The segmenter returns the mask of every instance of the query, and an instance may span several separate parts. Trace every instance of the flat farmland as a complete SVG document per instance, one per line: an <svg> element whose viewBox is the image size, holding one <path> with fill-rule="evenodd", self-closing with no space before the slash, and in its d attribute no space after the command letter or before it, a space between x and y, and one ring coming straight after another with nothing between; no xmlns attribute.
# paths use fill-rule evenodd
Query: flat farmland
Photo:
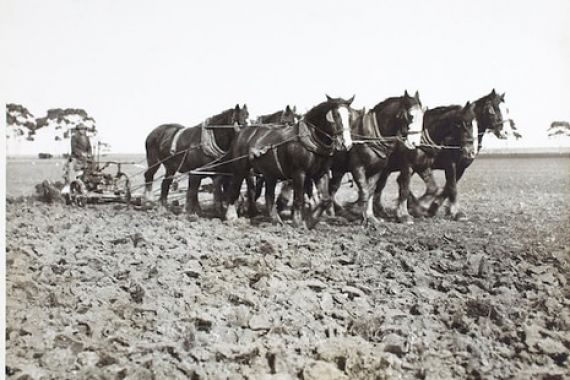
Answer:
<svg viewBox="0 0 570 380"><path fill-rule="evenodd" d="M231 379L510 378L567 378L570 374L570 161L569 157L478 158L459 183L460 203L470 220L456 223L442 214L430 219L417 219L413 225L401 225L389 220L379 226L364 227L335 218L323 219L313 231L244 220L231 225L215 218L186 219L185 215L153 210L141 211L121 205L93 205L83 208L41 203L31 197L38 182L61 179L63 160L8 159L7 163L6 292L7 296L6 369L9 378L156 378ZM387 207L393 207L397 189L392 177L383 198ZM126 168L135 186L143 182L139 167ZM345 184L340 195L346 201L356 199L355 189ZM413 190L420 193L423 185L414 177Z"/></svg>

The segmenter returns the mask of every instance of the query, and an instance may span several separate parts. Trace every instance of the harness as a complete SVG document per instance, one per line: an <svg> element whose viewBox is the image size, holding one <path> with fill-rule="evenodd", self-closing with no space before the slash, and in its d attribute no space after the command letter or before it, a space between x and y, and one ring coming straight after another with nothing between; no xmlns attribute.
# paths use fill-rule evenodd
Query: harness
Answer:
<svg viewBox="0 0 570 380"><path fill-rule="evenodd" d="M334 155L335 149L335 142L334 137L342 133L342 132L331 135L318 128L313 124L303 119L298 122L298 126L299 132L298 131L299 140L307 150L320 156L330 157ZM316 134L317 131L332 139L331 144L326 144L319 139ZM309 129L309 125L313 127Z"/></svg>
<svg viewBox="0 0 570 380"><path fill-rule="evenodd" d="M463 148L460 146L449 146L441 145L434 141L426 128L424 128L422 132L422 136L421 136L419 148L425 151L432 151L434 150L439 152L443 149L456 149L460 150Z"/></svg>
<svg viewBox="0 0 570 380"><path fill-rule="evenodd" d="M206 128L207 124L207 120L206 122L202 123L201 127L200 144L203 154L212 158L218 158L224 155L226 152L220 148L217 144L215 140L214 130L212 129Z"/></svg>
<svg viewBox="0 0 570 380"><path fill-rule="evenodd" d="M362 115L362 122L365 131L372 131L371 135L361 135L353 134L354 138L358 136L359 140L353 140L353 143L360 144L365 144L375 153L384 160L390 152L394 149L396 142L400 139L396 136L383 136L380 131L375 112L372 110Z"/></svg>
<svg viewBox="0 0 570 380"><path fill-rule="evenodd" d="M186 128L180 128L175 134L171 144L170 150L170 154L172 155L176 154L177 150L177 145L179 137Z"/></svg>

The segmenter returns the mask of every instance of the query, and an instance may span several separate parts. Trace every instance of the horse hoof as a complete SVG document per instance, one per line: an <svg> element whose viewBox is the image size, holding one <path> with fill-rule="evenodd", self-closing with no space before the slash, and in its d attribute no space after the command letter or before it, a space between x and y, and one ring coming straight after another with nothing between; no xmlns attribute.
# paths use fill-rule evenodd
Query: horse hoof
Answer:
<svg viewBox="0 0 570 380"><path fill-rule="evenodd" d="M460 211L452 218L456 221L463 222L468 220L466 214Z"/></svg>
<svg viewBox="0 0 570 380"><path fill-rule="evenodd" d="M309 230L313 229L316 225L318 223L318 219L310 219L306 221L305 222L305 227Z"/></svg>
<svg viewBox="0 0 570 380"><path fill-rule="evenodd" d="M412 218L408 215L404 216L401 216L397 218L398 222L402 224L406 224L410 225L414 224L414 222Z"/></svg>
<svg viewBox="0 0 570 380"><path fill-rule="evenodd" d="M188 213L186 217L187 221L190 222L194 222L198 221L199 218L197 214L195 213Z"/></svg>
<svg viewBox="0 0 570 380"><path fill-rule="evenodd" d="M365 217L362 222L362 226L366 227L369 226L379 226L383 223L383 219L375 217Z"/></svg>
<svg viewBox="0 0 570 380"><path fill-rule="evenodd" d="M434 203L429 208L426 213L428 217L435 217L438 211L439 207L440 206Z"/></svg>

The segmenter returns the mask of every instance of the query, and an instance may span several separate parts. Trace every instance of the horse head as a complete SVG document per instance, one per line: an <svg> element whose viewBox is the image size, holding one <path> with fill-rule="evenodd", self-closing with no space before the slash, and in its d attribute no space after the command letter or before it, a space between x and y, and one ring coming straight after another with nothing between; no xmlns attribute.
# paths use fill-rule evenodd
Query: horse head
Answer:
<svg viewBox="0 0 570 380"><path fill-rule="evenodd" d="M406 139L403 141L409 149L413 149L419 144L423 127L423 118L424 110L417 91L414 96L410 96L406 90L402 97L392 97L385 100L376 105L372 110L378 123L379 131L382 135L389 136L395 136Z"/></svg>
<svg viewBox="0 0 570 380"><path fill-rule="evenodd" d="M420 144L421 135L423 128L424 108L421 102L418 91L416 91L414 97L410 96L406 90L403 97L401 97L400 108L399 112L396 114L401 124L401 128L399 128L399 134L406 139L406 144L408 148L414 148Z"/></svg>
<svg viewBox="0 0 570 380"><path fill-rule="evenodd" d="M508 119L509 111L505 103L505 93L499 94L493 89L491 93L476 101L476 111L478 123L481 129L481 135L487 130L492 132L498 139L506 139L512 136L519 139L521 136L516 129L514 121L509 117Z"/></svg>
<svg viewBox="0 0 570 380"><path fill-rule="evenodd" d="M459 135L458 138L461 149L461 154L464 159L474 159L478 152L478 129L476 119L475 108L476 104L468 101L465 105L457 111L457 123L454 123Z"/></svg>
<svg viewBox="0 0 570 380"><path fill-rule="evenodd" d="M296 111L296 107L291 108L288 104L284 110L281 114L281 119L280 121L282 124L291 125L295 124L299 119L299 118L295 112Z"/></svg>
<svg viewBox="0 0 570 380"><path fill-rule="evenodd" d="M239 126L244 126L249 124L249 114L246 103L244 106L240 108L239 104L236 104L231 113L231 117L228 121L229 126L230 125Z"/></svg>
<svg viewBox="0 0 570 380"><path fill-rule="evenodd" d="M333 98L327 95L327 101L323 102L309 110L303 117L303 121L312 127L314 131L314 136L319 144L333 150L348 150L352 147L351 126L349 118L351 104L355 96L347 100L340 98Z"/></svg>
<svg viewBox="0 0 570 380"><path fill-rule="evenodd" d="M326 94L327 102L324 103L326 111L325 116L328 132L330 136L336 144L335 150L348 150L352 147L351 124L349 114L350 116L351 105L355 96L353 95L350 99L346 100L342 98L333 98Z"/></svg>

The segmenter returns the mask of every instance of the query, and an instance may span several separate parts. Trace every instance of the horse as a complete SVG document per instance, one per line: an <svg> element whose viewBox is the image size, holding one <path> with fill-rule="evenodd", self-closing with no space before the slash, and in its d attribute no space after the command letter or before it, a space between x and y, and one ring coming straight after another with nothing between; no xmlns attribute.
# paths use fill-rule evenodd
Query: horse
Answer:
<svg viewBox="0 0 570 380"><path fill-rule="evenodd" d="M233 221L238 218L235 205L240 193L241 183L251 169L264 176L266 183L265 197L267 214L274 220L281 222L274 205L276 184L278 180L292 180L294 188L294 203L292 213L293 225L302 226L303 218L308 228L312 228L325 207L330 204L328 185L328 174L334 152L349 149L352 145L349 121L349 110L354 97L348 100L340 98L332 98L327 95L327 100L310 109L296 125L277 128L266 126L252 126L243 128L234 141L225 159L231 162L233 176L230 180L226 197L227 204L226 220ZM317 181L324 195L321 204L309 215L302 216L304 201L304 187L306 179ZM253 203L253 198L248 197L249 201Z"/></svg>
<svg viewBox="0 0 570 380"><path fill-rule="evenodd" d="M296 113L296 106L291 107L287 105L284 110L277 111L273 113L265 115L258 116L254 124L271 124L288 125L292 125L296 123L301 117Z"/></svg>
<svg viewBox="0 0 570 380"><path fill-rule="evenodd" d="M340 186L343 175L350 170L358 188L358 199L357 204L363 224L380 222L373 214L371 199L380 175L384 169L391 155L397 152L412 149L419 139L422 128L423 108L417 91L413 97L406 91L402 97L391 97L379 103L368 112L354 113L351 127L354 145L350 151L337 153L334 158L332 168L332 176L330 188L333 197ZM407 201L409 190L410 175L409 162L402 162L400 166L401 173L398 180L400 187L400 197L398 211L398 219L403 222L409 222L410 218L407 209Z"/></svg>
<svg viewBox="0 0 570 380"><path fill-rule="evenodd" d="M149 196L152 190L154 176L160 165L164 165L166 172L162 181L159 205L167 206L167 198L173 177L177 172L186 173L217 162L228 150L240 127L249 124L249 113L245 104L241 109L238 103L234 108L228 109L193 127L187 128L179 124L165 124L157 127L146 137L146 154L148 169L144 172L145 182L145 190L144 199L149 200ZM189 174L186 198L186 213L191 214L198 214L200 210L198 199L198 192L203 176L213 174L204 172L204 174ZM221 213L221 181L219 176L214 175L214 201L217 211ZM211 128L207 126L220 126Z"/></svg>
<svg viewBox="0 0 570 380"><path fill-rule="evenodd" d="M395 170L400 160L411 162L413 172L419 173L422 178L431 178L433 168L445 169L446 182L445 189L437 196L440 202L439 196L449 197L451 204L450 212L455 218L457 214L457 191L456 187L457 179L460 175L458 163L474 160L478 150L478 132L475 113L476 103L467 102L464 106L444 106L428 110L424 113L423 124L423 130L420 143L417 149L395 156L381 175L374 198L374 208L377 212L382 209L381 204L381 193L391 172ZM417 202L410 191L410 203L416 204Z"/></svg>
<svg viewBox="0 0 570 380"><path fill-rule="evenodd" d="M284 110L277 111L273 113L265 115L258 116L255 122L256 125L263 124L275 124L276 126L285 125L292 125L300 120L300 116L296 112L296 106L290 107L290 105L287 105ZM261 195L265 181L261 175L257 175L255 183L255 200L259 199Z"/></svg>
<svg viewBox="0 0 570 380"><path fill-rule="evenodd" d="M516 128L513 120L509 118L503 118L509 114L505 102L505 93L498 95L494 88L490 93L480 98L474 102L474 108L475 118L474 123L477 134L477 147L475 151L475 155L468 157L463 157L455 163L456 169L456 173L455 180L451 182L458 182L464 174L466 169L472 164L478 153L482 149L484 135L488 132L492 132L498 139L506 139L513 135L517 139L521 137ZM455 185L450 182L446 174L446 182L442 190L439 188L430 169L419 174L426 185L426 190L424 194L420 199L418 204L421 209L428 209L428 216L434 216L440 207L447 198L450 202L449 213L452 218L459 221L467 220L467 216L463 211L459 210L454 193L456 192ZM435 161L432 169L441 169L445 170L450 165L448 161L452 159L449 154L440 154ZM427 206L430 199L434 199L428 207Z"/></svg>
<svg viewBox="0 0 570 380"><path fill-rule="evenodd" d="M483 147L483 138L486 133L490 132L500 139L506 139L512 136L516 138L521 137L516 128L513 119L503 117L509 113L505 105L505 94L498 95L493 88L490 93L473 102L474 106L475 119L472 123L476 126L477 134L477 145L474 158L464 157L456 163L456 183L460 180L468 166L469 167ZM413 207L413 212L417 215L423 215L434 216L445 198L441 199L434 203L437 194L443 195L443 189L439 188L433 176L432 169L440 169L445 170L446 165L445 161L450 158L449 152L444 155L445 149L437 151L431 150L432 154L442 154L434 162L434 168L423 165L415 169L426 184L426 190L418 201L410 193L410 203ZM375 208L381 211L381 192L390 173L386 172L381 178L381 184L378 193L375 197ZM459 211L457 203L449 210L455 220L466 220L465 212ZM455 187L451 184L447 184L443 187L450 189Z"/></svg>

